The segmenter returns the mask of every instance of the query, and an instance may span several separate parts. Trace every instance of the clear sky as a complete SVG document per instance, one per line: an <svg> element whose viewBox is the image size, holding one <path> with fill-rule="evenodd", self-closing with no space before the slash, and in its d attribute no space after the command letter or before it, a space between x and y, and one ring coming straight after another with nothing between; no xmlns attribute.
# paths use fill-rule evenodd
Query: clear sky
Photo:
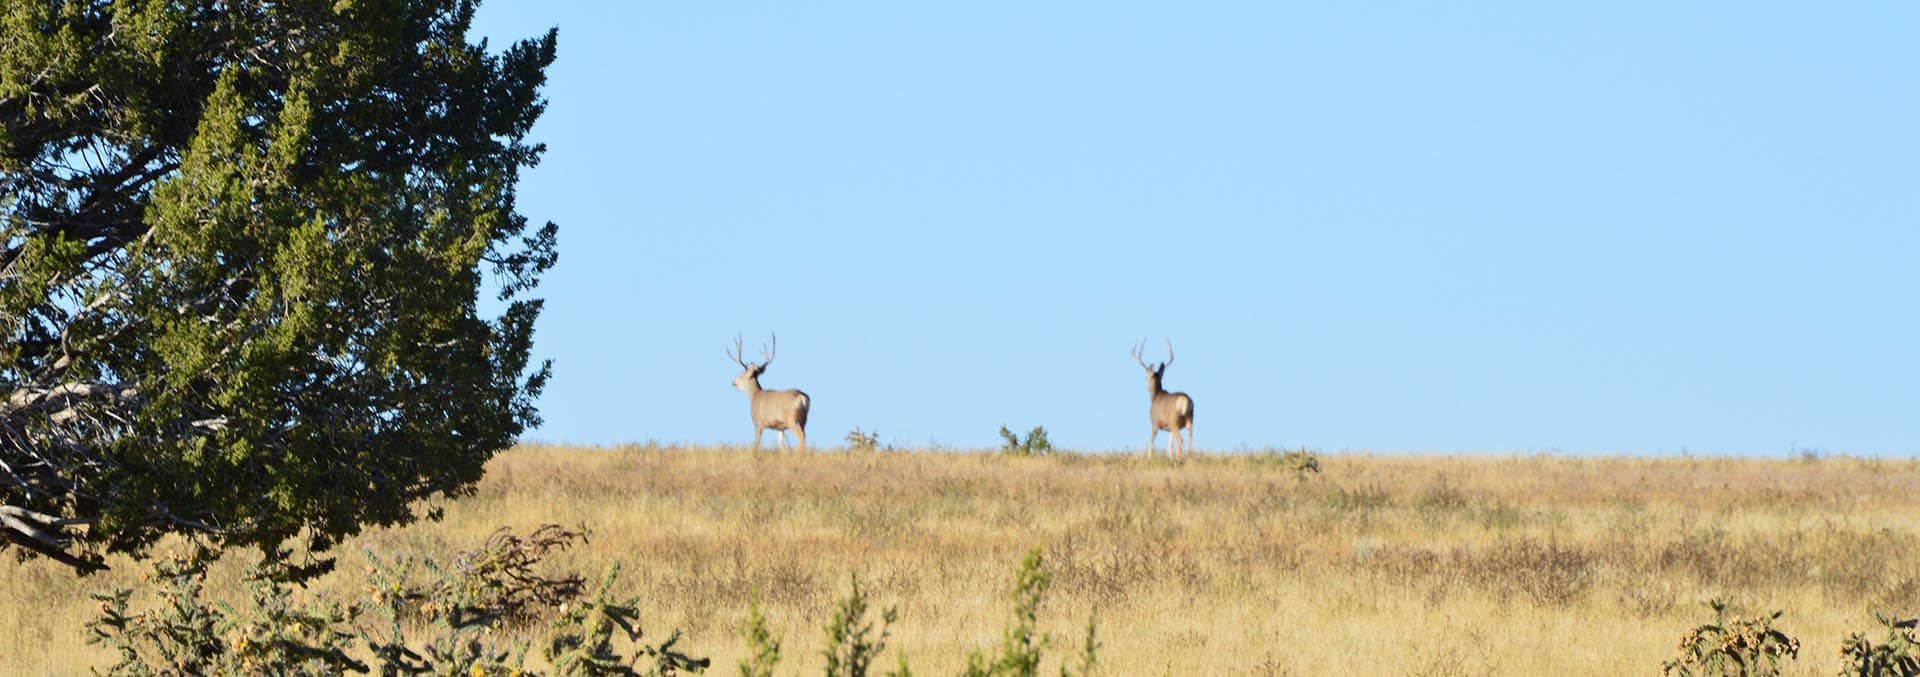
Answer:
<svg viewBox="0 0 1920 677"><path fill-rule="evenodd" d="M780 353L762 383L811 394L813 442L836 446L857 425L898 446L992 447L998 427L1046 426L1057 446L1138 450L1148 438L1146 379L1127 353L1143 337L1153 358L1170 337L1179 355L1166 380L1195 397L1200 448L1609 453L1920 454L1920 39L1920 3L1172 3L1083 2L850 3L570 2L491 0L475 26L495 47L558 26L560 47L536 136L550 151L519 189L522 213L561 224L561 264L546 278L536 352L557 362L535 439L577 443L749 443L748 405L723 350L738 332L752 354L776 330Z"/></svg>

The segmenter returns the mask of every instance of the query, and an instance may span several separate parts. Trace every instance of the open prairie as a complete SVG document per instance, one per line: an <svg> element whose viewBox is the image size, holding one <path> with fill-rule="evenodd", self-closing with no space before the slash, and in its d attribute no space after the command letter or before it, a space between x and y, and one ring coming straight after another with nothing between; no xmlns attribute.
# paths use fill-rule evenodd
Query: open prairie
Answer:
<svg viewBox="0 0 1920 677"><path fill-rule="evenodd" d="M361 551L441 557L476 544L497 526L586 525L593 539L551 562L595 576L615 559L628 563L623 585L644 598L649 636L682 628L684 647L729 674L745 647L736 630L756 597L783 646L782 674L819 672L822 627L855 573L879 607L898 606L884 662L902 652L922 674L954 673L970 651L994 645L1009 618L1008 588L1022 554L1040 547L1054 579L1040 616L1054 643L1043 671L1073 651L1090 614L1097 618L1102 672L1109 674L1645 674L1657 671L1685 629L1707 618L1700 600L1727 596L1745 611L1784 610L1778 626L1804 643L1788 674L1832 674L1844 635L1874 629L1872 612L1916 614L1920 600L1920 463L1839 457L1778 459L1322 454L1319 474L1301 474L1276 453L1212 455L1179 462L1125 455L1063 453L1033 458L945 451L785 454L725 448L629 447L602 449L526 445L498 455L474 496L447 503L444 521L368 532L340 547L343 566L309 589L322 594L358 587ZM118 560L115 570L80 580L45 561L0 564L0 674L68 674L105 657L83 641L82 623L94 610L86 591L136 582L143 567ZM215 595L243 601L236 562L222 562L208 583Z"/></svg>

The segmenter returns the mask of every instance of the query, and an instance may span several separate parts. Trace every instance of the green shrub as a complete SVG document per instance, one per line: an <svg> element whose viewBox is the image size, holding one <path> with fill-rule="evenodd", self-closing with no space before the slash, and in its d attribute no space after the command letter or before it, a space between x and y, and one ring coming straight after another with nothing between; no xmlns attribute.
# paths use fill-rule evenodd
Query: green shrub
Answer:
<svg viewBox="0 0 1920 677"><path fill-rule="evenodd" d="M366 671L366 665L352 659L342 650L353 638L349 613L332 604L295 611L289 606L286 584L258 569L251 573L254 612L243 616L224 603L210 603L203 599L207 550L157 559L144 579L155 587L161 604L145 612L129 613L130 590L119 589L91 594L100 603L98 616L86 624L89 643L104 644L119 657L104 673L111 675L280 673L298 675L329 674L347 670Z"/></svg>
<svg viewBox="0 0 1920 677"><path fill-rule="evenodd" d="M780 640L772 635L760 610L758 600L750 602L748 618L740 629L741 638L748 643L747 657L743 659L739 665L741 677L772 677L780 658Z"/></svg>
<svg viewBox="0 0 1920 677"><path fill-rule="evenodd" d="M970 677L984 677L990 675L1018 675L1031 677L1037 673L1042 652L1048 641L1036 629L1038 611L1051 578L1043 566L1040 550L1035 549L1028 554L1017 572L1011 597L1014 607L1014 621L1006 630L996 657L990 661L977 651L970 655L966 674Z"/></svg>
<svg viewBox="0 0 1920 677"><path fill-rule="evenodd" d="M1843 641L1840 651L1843 662L1840 675L1868 677L1920 675L1920 642L1916 641L1914 630L1920 619L1897 620L1876 614L1875 618L1886 630L1886 641L1876 644L1860 633L1852 633Z"/></svg>
<svg viewBox="0 0 1920 677"><path fill-rule="evenodd" d="M1038 631L1038 614L1052 575L1046 570L1040 549L1035 549L1026 556L1016 574L1011 599L1013 603L1014 619L1005 632L1001 644L992 658L977 651L970 655L965 673L969 677L1032 677L1038 674L1041 660L1050 640ZM1098 648L1095 621L1090 615L1080 657L1080 667L1077 672L1062 664L1061 676L1092 674Z"/></svg>
<svg viewBox="0 0 1920 677"><path fill-rule="evenodd" d="M427 673L473 675L524 674L527 645L507 645L493 630L550 618L543 654L561 675L640 674L633 668L647 658L649 675L703 670L709 662L676 652L677 632L658 645L641 644L636 599L615 600L610 594L620 568L614 564L592 596L585 596L579 575L549 575L537 567L546 553L584 539L586 534L548 524L524 539L504 530L495 532L480 548L457 555L448 569L430 560L402 558L390 563L368 552L367 584L362 597L344 604L326 599L295 610L281 565L270 564L250 571L252 605L244 612L225 602L203 600L205 569L212 556L205 550L158 560L147 579L161 603L146 612L130 613L133 590L118 589L92 595L101 602L98 616L86 624L90 642L104 644L119 657L105 672L112 675L195 674L336 674L347 671L392 674ZM416 581L420 569L432 574L429 582ZM614 642L616 629L626 637L623 643ZM352 657L368 656L371 666Z"/></svg>
<svg viewBox="0 0 1920 677"><path fill-rule="evenodd" d="M850 593L837 604L833 617L826 627L827 646L824 650L827 677L863 677L868 674L873 662L884 650L890 627L897 618L897 607L891 607L881 613L881 623L876 634L873 622L867 619L868 602L856 575L850 578Z"/></svg>
<svg viewBox="0 0 1920 677"><path fill-rule="evenodd" d="M641 674L629 667L644 657L651 660L653 669L643 674L672 675L681 671L698 672L709 666L711 660L689 657L673 648L682 635L676 630L661 644L654 646L639 643L642 633L638 623L638 596L617 601L610 599L610 592L621 566L617 563L612 566L595 595L582 603L567 605L553 624L553 631L544 651L556 674L592 676ZM624 635L627 643L635 645L632 656L624 655L612 641L616 628Z"/></svg>
<svg viewBox="0 0 1920 677"><path fill-rule="evenodd" d="M877 431L869 432L864 432L857 426L845 436L849 451L866 452L881 450L878 439Z"/></svg>
<svg viewBox="0 0 1920 677"><path fill-rule="evenodd" d="M1730 603L1717 599L1706 603L1715 613L1711 622L1697 626L1685 633L1678 644L1676 658L1663 662L1663 674L1677 674L1684 677L1734 675L1753 677L1767 677L1781 674L1779 664L1783 658L1790 660L1797 659L1800 642L1772 626L1782 614L1779 610L1765 616L1727 620L1726 613Z"/></svg>
<svg viewBox="0 0 1920 677"><path fill-rule="evenodd" d="M1002 453L1013 455L1024 456L1049 453L1053 450L1044 427L1036 426L1027 434L1024 440L1016 435L1003 425L998 432L1003 440Z"/></svg>

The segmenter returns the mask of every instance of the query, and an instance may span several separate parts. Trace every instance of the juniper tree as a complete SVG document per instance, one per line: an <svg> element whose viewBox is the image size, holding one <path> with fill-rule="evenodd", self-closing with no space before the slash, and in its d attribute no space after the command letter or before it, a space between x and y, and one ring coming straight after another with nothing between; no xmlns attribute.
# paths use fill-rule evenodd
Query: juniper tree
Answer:
<svg viewBox="0 0 1920 677"><path fill-rule="evenodd" d="M470 493L489 457L538 420L533 404L550 370L528 356L540 302L528 294L555 259L555 225L531 228L513 200L518 171L535 164L544 147L524 139L545 105L539 91L555 53L555 32L493 50L467 36L476 3L470 0L306 0L278 1L4 0L0 46L0 540L87 571L109 552L137 553L166 533L187 533L218 546L254 546L278 554L297 544L317 553L365 526L408 522L424 498ZM291 571L298 575L322 572L329 561L315 556Z"/></svg>

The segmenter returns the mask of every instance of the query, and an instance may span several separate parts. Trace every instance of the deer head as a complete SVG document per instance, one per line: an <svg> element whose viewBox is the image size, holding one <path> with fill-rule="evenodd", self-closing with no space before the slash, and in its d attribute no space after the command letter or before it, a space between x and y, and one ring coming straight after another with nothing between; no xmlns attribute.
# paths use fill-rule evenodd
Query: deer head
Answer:
<svg viewBox="0 0 1920 677"><path fill-rule="evenodd" d="M747 362L742 359L742 340L736 335L735 348L728 352L728 356L744 370L733 382L735 389L751 393L761 389L758 382L758 377L763 374L772 361L777 347L777 335L773 335L773 347L763 346L763 360L758 363Z"/></svg>
<svg viewBox="0 0 1920 677"><path fill-rule="evenodd" d="M1162 381L1166 368L1171 365L1174 360L1174 354L1169 339L1167 343L1168 358L1166 362L1149 365L1142 358L1142 352L1144 347L1145 339L1143 338L1142 342L1133 349L1131 353L1135 360L1146 372L1151 392L1162 392Z"/></svg>

